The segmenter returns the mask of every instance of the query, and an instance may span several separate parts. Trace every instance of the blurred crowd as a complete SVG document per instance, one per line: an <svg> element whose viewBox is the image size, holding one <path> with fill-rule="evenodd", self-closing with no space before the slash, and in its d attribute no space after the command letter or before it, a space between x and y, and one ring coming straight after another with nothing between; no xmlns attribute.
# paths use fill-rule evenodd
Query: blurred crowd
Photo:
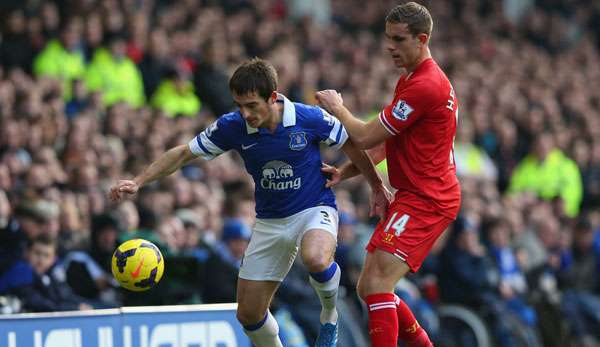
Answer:
<svg viewBox="0 0 600 347"><path fill-rule="evenodd" d="M142 189L135 198L114 204L107 200L107 188L118 179L131 178L169 147L187 142L219 116L234 109L227 81L234 68L249 57L259 56L272 62L279 72L279 91L294 101L314 104L317 89L339 89L349 110L368 120L391 100L398 75L383 47L384 17L397 1L319 0L55 0L3 1L0 6L0 306L4 313L53 311L139 305L234 302L237 271L254 223L253 185L238 155L230 152L210 162L196 161L171 176ZM469 308L488 323L489 332L498 346L600 346L600 64L600 3L591 0L549 1L454 0L450 1L422 1L433 14L432 54L451 79L460 103L455 155L463 196L460 217L439 241L421 271L398 283L398 294L408 302L437 344L450 346L436 309L451 302ZM340 341L345 346L363 346L366 315L354 292L367 241L376 221L368 218L368 186L358 177L336 187L341 222L336 258L343 272L342 326ZM121 241L139 237L156 242L166 257L165 277L154 290L139 295L120 290L110 275L111 254ZM296 263L274 302L287 346L304 346L317 335L319 305L302 264ZM324 151L323 161L337 166L346 160L338 152Z"/></svg>

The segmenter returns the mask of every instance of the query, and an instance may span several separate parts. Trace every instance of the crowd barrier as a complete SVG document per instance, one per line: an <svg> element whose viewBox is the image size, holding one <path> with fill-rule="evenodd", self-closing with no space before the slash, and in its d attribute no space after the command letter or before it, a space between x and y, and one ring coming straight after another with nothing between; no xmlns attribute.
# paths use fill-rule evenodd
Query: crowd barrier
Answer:
<svg viewBox="0 0 600 347"><path fill-rule="evenodd" d="M214 305L196 305L137 307L127 307L116 309L86 311L0 315L0 346L15 347L251 347L250 343L236 319L236 304L216 304Z"/></svg>

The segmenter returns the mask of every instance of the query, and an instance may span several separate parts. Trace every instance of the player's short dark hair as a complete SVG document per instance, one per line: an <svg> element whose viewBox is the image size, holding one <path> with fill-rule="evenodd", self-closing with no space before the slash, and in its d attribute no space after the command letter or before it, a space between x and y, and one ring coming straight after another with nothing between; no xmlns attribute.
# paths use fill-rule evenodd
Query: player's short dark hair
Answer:
<svg viewBox="0 0 600 347"><path fill-rule="evenodd" d="M275 68L268 62L259 58L254 58L245 62L236 69L229 81L229 87L232 93L239 95L246 95L255 92L264 99L267 100L277 88L277 81L278 77Z"/></svg>
<svg viewBox="0 0 600 347"><path fill-rule="evenodd" d="M398 23L405 23L408 25L408 29L413 36L423 33L430 36L432 31L433 21L430 13L425 6L413 2L409 2L397 6L389 12L386 18L386 22L395 24Z"/></svg>

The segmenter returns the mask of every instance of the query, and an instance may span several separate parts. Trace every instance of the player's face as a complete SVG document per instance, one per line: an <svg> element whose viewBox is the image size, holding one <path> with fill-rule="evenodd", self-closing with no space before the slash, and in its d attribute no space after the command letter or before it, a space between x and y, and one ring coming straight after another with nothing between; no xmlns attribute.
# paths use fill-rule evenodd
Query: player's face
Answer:
<svg viewBox="0 0 600 347"><path fill-rule="evenodd" d="M236 105L238 106L243 117L250 126L254 128L265 127L269 124L272 116L271 106L276 101L276 92L267 100L263 99L257 92L253 92L243 95L239 95L233 92L233 98Z"/></svg>
<svg viewBox="0 0 600 347"><path fill-rule="evenodd" d="M385 45L393 60L396 67L402 67L409 68L415 65L421 54L422 44L417 37L411 34L406 23L394 23L386 22L386 28L385 33L386 41Z"/></svg>

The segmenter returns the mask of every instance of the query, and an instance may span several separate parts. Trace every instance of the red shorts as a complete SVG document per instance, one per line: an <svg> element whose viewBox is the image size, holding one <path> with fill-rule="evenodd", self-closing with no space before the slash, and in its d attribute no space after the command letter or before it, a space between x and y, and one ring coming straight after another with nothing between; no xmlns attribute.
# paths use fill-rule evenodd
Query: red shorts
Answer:
<svg viewBox="0 0 600 347"><path fill-rule="evenodd" d="M366 248L370 253L377 249L393 254L409 265L411 271L415 272L419 269L435 242L453 221L453 219L435 212L426 210L413 208L408 202L396 200L391 204L387 214L387 218L379 222Z"/></svg>

